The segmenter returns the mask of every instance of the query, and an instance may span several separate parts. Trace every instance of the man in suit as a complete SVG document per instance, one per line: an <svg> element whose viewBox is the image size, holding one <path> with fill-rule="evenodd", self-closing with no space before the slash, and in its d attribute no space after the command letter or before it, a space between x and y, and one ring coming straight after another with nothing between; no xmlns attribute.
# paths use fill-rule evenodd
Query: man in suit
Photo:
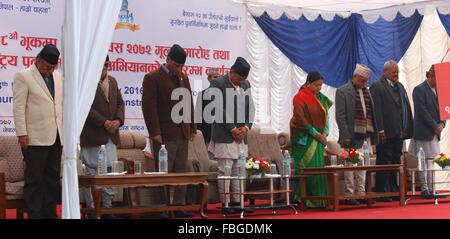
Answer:
<svg viewBox="0 0 450 239"><path fill-rule="evenodd" d="M95 96L80 136L80 143L81 149L80 154L80 158L86 167L85 172L86 175L96 175L98 164L98 153L102 145L105 145L107 156L107 164L110 168L113 162L117 160L117 149L116 145L119 144L119 128L124 122L124 102L116 80L115 78L109 75L107 70L110 62L107 55L102 71L97 87ZM102 190L102 203L104 208L111 208L114 195L113 189L105 186ZM89 209L93 207L92 195L90 189L85 189L84 196L86 205ZM113 217L109 215L103 215L104 218Z"/></svg>
<svg viewBox="0 0 450 239"><path fill-rule="evenodd" d="M206 146L207 148L211 138L211 129L212 125L210 120L209 123L203 116L203 112L205 108L211 101L203 98L204 94L205 94L206 90L204 90L197 96L196 109L196 114L197 120L198 118L200 122L196 125L198 129L202 132ZM212 68L208 70L208 82L210 83L220 76L219 69L217 68ZM208 151L208 155L210 159L214 158L212 153ZM204 97L207 98L209 97Z"/></svg>
<svg viewBox="0 0 450 239"><path fill-rule="evenodd" d="M240 154L248 155L248 147L246 137L252 125L254 114L254 108L252 100L250 83L246 79L250 70L250 66L244 58L238 56L229 73L213 81L208 91L212 91L214 97L211 104L215 104L217 99L219 103L215 109L212 127L211 141L209 145L209 149L214 155L218 162L219 176L238 176L239 171L236 162ZM231 192L239 192L239 182L236 180L231 180ZM239 205L239 195L235 194L231 198L231 206L235 206ZM218 184L219 192L225 192L225 183L222 179ZM224 195L221 193L221 201L225 201Z"/></svg>
<svg viewBox="0 0 450 239"><path fill-rule="evenodd" d="M376 144L378 135L375 119L373 100L369 91L366 87L371 71L367 66L361 64L357 64L351 80L345 85L337 89L335 101L336 111L336 119L339 129L339 142L342 147L362 150L363 143L366 141L370 146L371 143ZM345 194L349 195L365 193L365 171L344 171L345 190ZM358 200L352 199L347 201L347 204L354 205L360 204Z"/></svg>
<svg viewBox="0 0 450 239"><path fill-rule="evenodd" d="M168 171L177 173L186 172L186 168L188 156L188 140L192 140L196 131L193 108L192 95L188 77L184 74L182 70L186 60L186 53L181 46L175 44L171 48L168 54L166 63L156 70L145 75L143 82L142 109L146 125L153 144L153 148L155 159L155 168L159 169L159 151L163 142L168 152ZM182 110L188 119L177 122L171 117L172 111L176 105L183 102L188 102ZM186 200L186 186L179 186L175 188L174 199L174 204L185 204ZM182 91L187 92L186 96L189 99L177 100L172 100L171 97L175 91L180 92ZM184 211L178 211L174 213L176 217L192 217L193 215ZM167 203L166 193L162 193L163 200Z"/></svg>
<svg viewBox="0 0 450 239"><path fill-rule="evenodd" d="M376 161L377 165L392 164L401 164L400 158L402 153L403 141L412 137L413 133L413 120L412 113L408 97L405 88L398 80L398 75L399 71L397 63L392 60L385 62L383 76L378 80L373 83L370 89L374 102L376 123L380 142L377 146L377 157ZM395 172L384 171L376 173L376 190L379 192L395 192L399 190L397 182L397 176ZM383 198L379 201L392 201L392 198Z"/></svg>
<svg viewBox="0 0 450 239"><path fill-rule="evenodd" d="M441 134L446 122L440 119L435 74L433 65L426 74L427 79L425 81L414 88L413 93L414 110L415 114L414 123L414 136L410 144L409 152L416 156L420 148L423 148L428 163L422 164L424 171L419 172L419 178L421 186L421 197L425 198L429 198L432 192L433 185L432 174L425 169L432 169L433 161L434 157L440 153L439 142Z"/></svg>
<svg viewBox="0 0 450 239"><path fill-rule="evenodd" d="M62 117L63 95L62 77L60 73L55 70L58 63L58 59L60 54L56 46L49 44L44 47L37 56L35 64L26 69L15 74L13 88L13 108L16 131L26 165L25 170L24 198L28 211L29 218L57 218L56 209L56 205L57 201L60 196L60 169L63 139Z"/></svg>

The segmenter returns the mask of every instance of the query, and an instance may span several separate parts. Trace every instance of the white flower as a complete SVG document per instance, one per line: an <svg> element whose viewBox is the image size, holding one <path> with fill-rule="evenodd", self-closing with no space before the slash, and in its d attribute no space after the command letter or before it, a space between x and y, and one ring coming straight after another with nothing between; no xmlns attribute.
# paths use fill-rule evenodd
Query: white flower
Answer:
<svg viewBox="0 0 450 239"><path fill-rule="evenodd" d="M253 167L254 163L251 161L247 161L246 166L247 169L251 169Z"/></svg>
<svg viewBox="0 0 450 239"><path fill-rule="evenodd" d="M253 166L254 169L259 170L260 166L259 168L259 161L256 161Z"/></svg>

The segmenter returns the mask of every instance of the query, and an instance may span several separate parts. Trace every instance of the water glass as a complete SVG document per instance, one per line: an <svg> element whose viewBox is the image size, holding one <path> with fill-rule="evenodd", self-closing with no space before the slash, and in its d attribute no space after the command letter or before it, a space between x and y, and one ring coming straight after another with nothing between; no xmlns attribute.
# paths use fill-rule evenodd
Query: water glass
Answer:
<svg viewBox="0 0 450 239"><path fill-rule="evenodd" d="M225 165L224 168L224 176L231 176L231 166L229 165Z"/></svg>
<svg viewBox="0 0 450 239"><path fill-rule="evenodd" d="M124 170L124 165L122 161L114 161L113 163L112 172L115 174L122 173Z"/></svg>
<svg viewBox="0 0 450 239"><path fill-rule="evenodd" d="M277 174L277 169L276 164L270 164L270 174L275 175L273 174Z"/></svg>
<svg viewBox="0 0 450 239"><path fill-rule="evenodd" d="M337 159L336 155L331 155L330 160L330 165L333 166L337 166Z"/></svg>
<svg viewBox="0 0 450 239"><path fill-rule="evenodd" d="M142 161L134 161L134 173L135 175L139 175L142 174Z"/></svg>

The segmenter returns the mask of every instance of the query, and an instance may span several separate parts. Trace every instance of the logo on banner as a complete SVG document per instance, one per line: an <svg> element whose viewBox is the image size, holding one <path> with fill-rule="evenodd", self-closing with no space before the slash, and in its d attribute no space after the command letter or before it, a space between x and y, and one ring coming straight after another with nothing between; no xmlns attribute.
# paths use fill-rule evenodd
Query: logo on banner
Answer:
<svg viewBox="0 0 450 239"><path fill-rule="evenodd" d="M115 29L127 29L133 31L133 32L139 30L139 25L134 24L134 18L133 13L128 10L128 2L127 0L123 0L121 9L118 18L119 16L118 22L116 25Z"/></svg>

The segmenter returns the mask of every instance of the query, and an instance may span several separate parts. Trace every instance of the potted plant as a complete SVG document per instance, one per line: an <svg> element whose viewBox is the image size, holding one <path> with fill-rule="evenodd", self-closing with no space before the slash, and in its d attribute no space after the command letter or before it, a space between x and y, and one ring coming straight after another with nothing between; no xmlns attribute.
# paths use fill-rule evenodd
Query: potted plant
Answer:
<svg viewBox="0 0 450 239"><path fill-rule="evenodd" d="M360 152L354 149L350 148L350 149L343 151L339 156L345 163L348 166L356 166L362 159L363 161L363 153Z"/></svg>
<svg viewBox="0 0 450 239"><path fill-rule="evenodd" d="M270 165L267 160L266 161L263 157L260 157L256 158L248 158L246 162L246 168L247 174L250 178L251 176L256 177L260 177L264 175L264 173L267 173L269 169L269 165Z"/></svg>
<svg viewBox="0 0 450 239"><path fill-rule="evenodd" d="M433 162L437 163L442 169L450 169L450 155L447 155L443 153L440 154L434 158Z"/></svg>

